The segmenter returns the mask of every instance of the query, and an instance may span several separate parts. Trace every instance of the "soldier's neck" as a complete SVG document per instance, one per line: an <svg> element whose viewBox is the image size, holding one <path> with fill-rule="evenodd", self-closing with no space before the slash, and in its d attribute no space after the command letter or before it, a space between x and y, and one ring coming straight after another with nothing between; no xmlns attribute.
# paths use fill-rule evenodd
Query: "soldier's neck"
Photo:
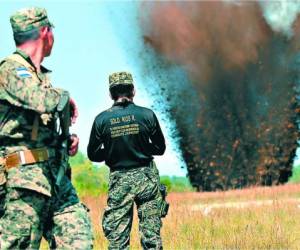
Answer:
<svg viewBox="0 0 300 250"><path fill-rule="evenodd" d="M16 47L21 50L27 54L30 58L32 62L36 68L39 73L40 71L40 67L42 62L44 58L43 50L42 46L35 46L34 44L30 43L26 43Z"/></svg>
<svg viewBox="0 0 300 250"><path fill-rule="evenodd" d="M133 102L133 98L125 97L120 97L114 102L116 103L129 102Z"/></svg>

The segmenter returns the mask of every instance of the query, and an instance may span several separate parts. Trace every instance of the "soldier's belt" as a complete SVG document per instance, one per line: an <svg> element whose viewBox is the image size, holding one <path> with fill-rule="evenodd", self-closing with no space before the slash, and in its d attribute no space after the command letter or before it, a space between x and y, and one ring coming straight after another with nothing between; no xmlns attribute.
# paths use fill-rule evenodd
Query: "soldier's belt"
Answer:
<svg viewBox="0 0 300 250"><path fill-rule="evenodd" d="M11 168L16 167L23 165L31 164L39 162L47 161L50 158L55 157L55 149L39 148L38 149L26 150L21 151L7 155L4 159L0 157L0 164L5 166L6 170Z"/></svg>

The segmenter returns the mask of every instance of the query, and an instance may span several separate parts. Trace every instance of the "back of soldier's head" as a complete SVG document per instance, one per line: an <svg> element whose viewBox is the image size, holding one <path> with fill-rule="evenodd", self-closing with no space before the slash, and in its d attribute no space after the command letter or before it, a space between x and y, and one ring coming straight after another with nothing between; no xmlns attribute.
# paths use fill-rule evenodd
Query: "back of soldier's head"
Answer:
<svg viewBox="0 0 300 250"><path fill-rule="evenodd" d="M131 73L127 72L118 72L111 74L109 77L109 88L112 99L116 101L118 98L122 97L133 98L134 94L134 88L133 79Z"/></svg>

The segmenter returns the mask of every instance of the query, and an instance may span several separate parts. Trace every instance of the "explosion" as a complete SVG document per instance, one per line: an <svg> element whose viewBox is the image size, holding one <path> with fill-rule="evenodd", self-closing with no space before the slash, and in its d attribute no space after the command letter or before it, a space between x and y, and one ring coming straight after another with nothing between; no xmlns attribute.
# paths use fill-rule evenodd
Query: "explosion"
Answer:
<svg viewBox="0 0 300 250"><path fill-rule="evenodd" d="M297 53L300 33L300 21L296 20L300 7L296 1L287 5L283 2L214 2L144 2L141 7L142 12L141 25L146 46L154 49L158 66L166 68L176 65L186 77L184 81L170 76L168 80L161 81L160 85L169 101L171 114L175 121L181 139L180 145L188 170L190 181L198 190L225 190L231 188L239 188L250 185L272 185L286 182L292 171L292 165L298 145L299 133L298 127L300 110L298 94L300 57ZM278 22L276 11L280 13L281 22ZM175 86L180 86L180 93L174 93L179 90ZM282 17L288 16L287 20Z"/></svg>

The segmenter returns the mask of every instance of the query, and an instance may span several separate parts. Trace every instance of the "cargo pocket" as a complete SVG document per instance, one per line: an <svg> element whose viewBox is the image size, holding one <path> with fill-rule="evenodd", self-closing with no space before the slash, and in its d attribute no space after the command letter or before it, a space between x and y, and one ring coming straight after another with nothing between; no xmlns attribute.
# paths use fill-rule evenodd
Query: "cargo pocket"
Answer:
<svg viewBox="0 0 300 250"><path fill-rule="evenodd" d="M31 224L29 223L30 219L30 214L27 214L23 202L19 202L22 196L22 192L14 189L8 190L6 201L6 205L5 203L6 208L4 216L1 219L1 224L0 231L1 235L0 239L1 249L23 249L31 247L34 247L34 243L31 239Z"/></svg>
<svg viewBox="0 0 300 250"><path fill-rule="evenodd" d="M156 195L155 193L156 198L154 198L158 201L159 205L160 217L163 218L167 216L169 209L170 204L166 201L167 191L166 187L165 185L160 183L160 180L159 173L156 167L154 161L152 166L151 167L145 174L150 180L156 184L157 190L155 190Z"/></svg>
<svg viewBox="0 0 300 250"><path fill-rule="evenodd" d="M1 249L26 249L30 248L38 249L38 244L35 244L31 242L31 234L30 229L25 231L13 232L7 232L7 231L3 225L2 228L0 226L0 234L1 232L0 243Z"/></svg>
<svg viewBox="0 0 300 250"><path fill-rule="evenodd" d="M63 211L59 211L55 213L53 218L52 237L50 240L50 247L60 249L92 249L93 245L93 233L91 221L90 217L88 213L89 209L85 205L81 203L77 203L63 209Z"/></svg>

